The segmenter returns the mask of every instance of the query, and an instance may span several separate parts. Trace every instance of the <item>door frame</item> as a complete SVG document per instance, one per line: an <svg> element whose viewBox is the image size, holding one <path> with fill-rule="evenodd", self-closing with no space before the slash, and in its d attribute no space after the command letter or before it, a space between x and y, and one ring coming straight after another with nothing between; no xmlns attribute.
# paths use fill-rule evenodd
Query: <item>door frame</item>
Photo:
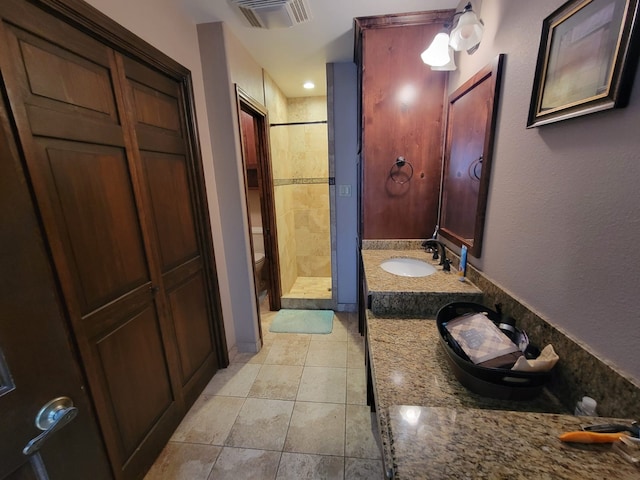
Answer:
<svg viewBox="0 0 640 480"><path fill-rule="evenodd" d="M260 103L235 84L238 123L241 127L240 111L244 111L255 119L258 172L258 188L261 202L261 213L265 246L266 266L269 273L268 285L270 310L275 311L280 310L282 293L281 287L275 206L272 166L269 140L268 119L268 112ZM242 162L244 175L245 198L247 198L247 217L250 229L251 225L248 207L248 185L246 171L246 156L244 150L244 144L241 140L242 154ZM256 300L259 319L260 308L259 304L257 280L255 280L256 288ZM251 249L253 262L253 242L252 235L250 235ZM240 136L242 139L242 130L240 126Z"/></svg>

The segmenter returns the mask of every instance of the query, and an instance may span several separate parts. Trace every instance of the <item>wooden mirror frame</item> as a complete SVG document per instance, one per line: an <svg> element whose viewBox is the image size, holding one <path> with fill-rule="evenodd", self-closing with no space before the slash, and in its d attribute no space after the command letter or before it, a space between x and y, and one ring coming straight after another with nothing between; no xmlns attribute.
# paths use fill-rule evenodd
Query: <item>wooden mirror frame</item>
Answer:
<svg viewBox="0 0 640 480"><path fill-rule="evenodd" d="M443 169L443 178L439 233L446 239L459 246L465 245L472 256L479 258L481 254L494 139L500 83L504 54L500 54L492 62L477 73L451 94L448 101L445 154ZM481 155L471 153L468 149L462 148L462 158L457 162L455 176L459 178L466 174L473 182L471 171L479 183L477 195L468 192L462 192L460 187L454 189L451 185L453 172L448 172L452 165L452 150L457 154L461 145L469 147L474 133L484 135ZM467 219L466 224L462 230L453 221L447 219L447 212L458 208L466 203L476 204L475 209L462 213ZM488 91L481 101L473 98L474 103L469 100L473 97L468 95L480 87ZM474 108L474 117L462 108L467 107L470 103ZM464 173L459 168L461 164L467 167ZM480 175L476 172L480 164ZM480 118L483 113L487 118ZM460 193L466 195L461 198Z"/></svg>

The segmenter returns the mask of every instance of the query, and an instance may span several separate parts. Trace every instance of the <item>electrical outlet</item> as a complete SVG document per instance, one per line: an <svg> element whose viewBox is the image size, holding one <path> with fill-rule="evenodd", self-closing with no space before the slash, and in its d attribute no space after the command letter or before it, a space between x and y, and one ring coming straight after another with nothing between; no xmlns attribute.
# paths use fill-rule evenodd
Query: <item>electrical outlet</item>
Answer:
<svg viewBox="0 0 640 480"><path fill-rule="evenodd" d="M338 188L338 196L345 197L351 197L351 185L339 185Z"/></svg>

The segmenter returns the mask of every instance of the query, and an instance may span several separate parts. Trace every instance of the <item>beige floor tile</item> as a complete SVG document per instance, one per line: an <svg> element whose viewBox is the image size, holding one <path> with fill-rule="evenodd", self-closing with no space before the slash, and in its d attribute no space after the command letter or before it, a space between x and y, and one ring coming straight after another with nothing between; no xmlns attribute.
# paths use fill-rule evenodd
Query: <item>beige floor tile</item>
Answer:
<svg viewBox="0 0 640 480"><path fill-rule="evenodd" d="M383 465L381 460L351 458L345 458L345 479L350 480L362 480L381 479L385 478L383 469Z"/></svg>
<svg viewBox="0 0 640 480"><path fill-rule="evenodd" d="M311 336L311 342L334 341L346 342L348 338L348 332L347 327L342 324L338 321L336 316L334 314L332 330L330 334L316 334Z"/></svg>
<svg viewBox="0 0 640 480"><path fill-rule="evenodd" d="M291 419L284 447L284 451L288 452L343 456L345 441L345 405L322 403L296 402Z"/></svg>
<svg viewBox="0 0 640 480"><path fill-rule="evenodd" d="M277 337L276 333L269 332L269 326L265 326L265 324L264 323L262 327L263 331L263 335L262 339L263 343L263 348L266 347L271 347Z"/></svg>
<svg viewBox="0 0 640 480"><path fill-rule="evenodd" d="M171 440L179 442L196 443L223 445L244 403L244 398L219 396L200 396L191 408L173 435Z"/></svg>
<svg viewBox="0 0 640 480"><path fill-rule="evenodd" d="M303 370L303 366L277 365L263 365L251 388L249 395L251 397L286 400L295 400L297 395Z"/></svg>
<svg viewBox="0 0 640 480"><path fill-rule="evenodd" d="M350 457L372 459L381 459L381 454L377 439L377 424L374 413L370 412L369 406L351 405L346 405L346 437L345 456Z"/></svg>
<svg viewBox="0 0 640 480"><path fill-rule="evenodd" d="M364 342L364 336L359 333L357 325L356 325L355 329L352 329L351 326L349 327L347 335L348 335L348 341L351 342L360 342L360 341Z"/></svg>
<svg viewBox="0 0 640 480"><path fill-rule="evenodd" d="M263 346L259 352L255 353L241 352L236 354L231 363L244 363L259 364L263 364L270 350L270 345L268 346Z"/></svg>
<svg viewBox="0 0 640 480"><path fill-rule="evenodd" d="M347 398L346 403L349 404L366 405L367 398L366 397L366 370L362 368L347 368Z"/></svg>
<svg viewBox="0 0 640 480"><path fill-rule="evenodd" d="M355 341L348 341L347 366L351 368L365 368L365 357L364 353L365 351L364 338L360 336L360 339Z"/></svg>
<svg viewBox="0 0 640 480"><path fill-rule="evenodd" d="M150 470L144 478L144 480L207 480L215 461L221 451L221 447L206 445L187 444L177 443L168 443Z"/></svg>
<svg viewBox="0 0 640 480"><path fill-rule="evenodd" d="M225 369L221 369L216 373L203 392L204 395L218 395L229 396L246 397L261 367L259 364L248 364L238 363L236 364L231 364Z"/></svg>
<svg viewBox="0 0 640 480"><path fill-rule="evenodd" d="M260 450L225 447L220 454L210 475L209 480L228 480L251 479L259 480L274 479L277 472L281 454L280 452Z"/></svg>
<svg viewBox="0 0 640 480"><path fill-rule="evenodd" d="M296 399L299 401L332 403L345 403L346 399L346 369L342 368L305 366L300 383Z"/></svg>
<svg viewBox="0 0 640 480"><path fill-rule="evenodd" d="M270 351L265 360L265 364L280 365L304 365L309 347L309 343L287 343L277 340L271 346Z"/></svg>
<svg viewBox="0 0 640 480"><path fill-rule="evenodd" d="M347 363L347 342L311 342L309 346L308 352L304 366L346 367Z"/></svg>
<svg viewBox="0 0 640 480"><path fill-rule="evenodd" d="M274 343L277 344L289 345L294 344L308 344L311 340L312 334L290 333L274 332L275 338Z"/></svg>
<svg viewBox="0 0 640 480"><path fill-rule="evenodd" d="M247 398L237 418L225 443L226 446L272 450L282 450L293 408L295 402L288 401L252 398Z"/></svg>
<svg viewBox="0 0 640 480"><path fill-rule="evenodd" d="M324 480L342 480L344 477L344 457L291 453L283 452L277 474L277 480L323 479Z"/></svg>

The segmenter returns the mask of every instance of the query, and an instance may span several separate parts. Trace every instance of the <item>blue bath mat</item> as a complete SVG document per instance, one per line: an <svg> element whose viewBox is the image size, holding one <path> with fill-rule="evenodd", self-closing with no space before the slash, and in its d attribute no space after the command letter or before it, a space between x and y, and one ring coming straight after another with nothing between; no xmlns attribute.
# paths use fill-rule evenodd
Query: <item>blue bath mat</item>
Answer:
<svg viewBox="0 0 640 480"><path fill-rule="evenodd" d="M282 309L277 313L272 322L269 331L277 333L296 333L319 334L327 334L331 333L333 325L333 318L334 312L330 310L304 310Z"/></svg>

